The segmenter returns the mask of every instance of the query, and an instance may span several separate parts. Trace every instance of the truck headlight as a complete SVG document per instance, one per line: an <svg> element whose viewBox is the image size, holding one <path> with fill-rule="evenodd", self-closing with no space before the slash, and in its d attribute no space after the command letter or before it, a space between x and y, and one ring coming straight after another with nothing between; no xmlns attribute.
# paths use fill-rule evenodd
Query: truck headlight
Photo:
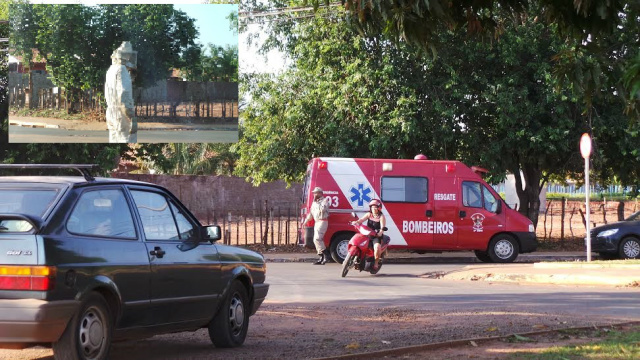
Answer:
<svg viewBox="0 0 640 360"><path fill-rule="evenodd" d="M600 237L605 237L613 235L617 233L619 229L610 229L599 233L597 236Z"/></svg>
<svg viewBox="0 0 640 360"><path fill-rule="evenodd" d="M529 224L529 232L535 232L535 228L533 224Z"/></svg>

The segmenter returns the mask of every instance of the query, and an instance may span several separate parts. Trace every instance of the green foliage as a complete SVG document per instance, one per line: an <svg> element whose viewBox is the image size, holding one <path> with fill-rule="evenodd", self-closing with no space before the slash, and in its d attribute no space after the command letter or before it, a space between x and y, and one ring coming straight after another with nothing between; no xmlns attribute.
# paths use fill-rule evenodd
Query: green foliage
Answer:
<svg viewBox="0 0 640 360"><path fill-rule="evenodd" d="M550 27L529 18L521 25L505 24L500 41L491 44L469 36L463 31L441 32L437 40L448 46L440 48L438 57L434 59L402 42L394 42L382 35L368 37L352 32L344 20L329 10L318 12L316 17L293 27L290 56L294 61L293 68L279 75L248 75L242 91L251 95L251 101L242 113L242 136L239 143L238 173L257 183L279 179L298 181L303 177L307 162L312 156L330 156L392 158L410 158L419 152L436 159L454 159L489 168L495 181L504 176L505 172L518 173L522 171L527 183L521 198L522 210L536 223L539 190L551 173L580 178L583 164L577 149L580 134L591 129L596 144L594 158L600 177L606 180L615 175L624 184L630 183L640 167L640 161L633 149L640 149L640 138L629 133L621 109L625 106L617 96L606 93L593 99L593 116L585 118L578 98L573 92L558 86L552 73L554 55L567 46L555 27Z"/></svg>
<svg viewBox="0 0 640 360"><path fill-rule="evenodd" d="M124 41L130 41L133 47L138 53L138 64L136 84L140 86L147 86L167 77L170 67L180 67L183 63L182 53L195 46L194 40L197 35L194 20L188 17L182 12L174 9L172 5L146 5L142 4L86 6L80 5L36 5L25 3L12 4L10 15L12 30L11 41L15 54L23 56L26 62L32 58L32 49L37 49L40 57L46 60L48 72L52 74L54 83L69 90L67 93L72 101L77 98L80 90L103 87L106 72L111 63L110 54Z"/></svg>
<svg viewBox="0 0 640 360"><path fill-rule="evenodd" d="M217 81L238 82L238 45L216 46L212 44L208 44L208 55L199 48L190 49L185 55L187 65L183 67L185 77L190 81Z"/></svg>
<svg viewBox="0 0 640 360"><path fill-rule="evenodd" d="M140 163L142 169L154 169L159 173L179 175L231 175L235 168L237 157L232 148L232 144L226 144L208 143L204 144L186 143L171 143L167 144L153 144L136 145L135 151Z"/></svg>

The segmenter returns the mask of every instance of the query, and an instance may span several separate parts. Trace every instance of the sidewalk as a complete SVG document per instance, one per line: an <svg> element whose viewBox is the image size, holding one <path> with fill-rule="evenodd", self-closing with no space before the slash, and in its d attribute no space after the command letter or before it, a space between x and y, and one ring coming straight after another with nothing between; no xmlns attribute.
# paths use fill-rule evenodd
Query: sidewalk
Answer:
<svg viewBox="0 0 640 360"><path fill-rule="evenodd" d="M78 120L71 120L54 118L9 116L9 125L36 128L45 128L74 130L97 131L107 131L107 127L106 122ZM140 120L138 122L138 131L161 130L189 130L193 131L200 130L237 131L238 127L237 123L230 122L228 123L206 124L195 124L175 123L155 122Z"/></svg>
<svg viewBox="0 0 640 360"><path fill-rule="evenodd" d="M612 261L602 264L594 264L586 263L586 252L536 252L528 254L521 254L516 260L516 264L493 264L481 263L475 256L473 252L447 252L440 254L433 254L395 253L389 250L389 255L385 260L385 264L427 264L450 263L464 263L473 264L449 273L440 272L424 275L425 278L456 280L551 284L562 285L576 285L640 287L640 264L625 264L618 261ZM318 257L313 253L274 253L268 252L263 254L267 262L314 262ZM591 260L598 260L597 255L593 255Z"/></svg>

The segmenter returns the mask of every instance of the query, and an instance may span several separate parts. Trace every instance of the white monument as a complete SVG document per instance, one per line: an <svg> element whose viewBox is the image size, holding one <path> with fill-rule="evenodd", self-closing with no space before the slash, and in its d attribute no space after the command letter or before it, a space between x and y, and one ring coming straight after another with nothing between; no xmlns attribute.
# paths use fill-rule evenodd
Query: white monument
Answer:
<svg viewBox="0 0 640 360"><path fill-rule="evenodd" d="M129 71L135 69L137 65L137 51L133 51L130 42L125 41L113 53L111 57L112 63L106 74L105 89L105 97L107 105L106 119L109 132L109 143L137 143L137 122L134 116L134 107L132 87L132 77Z"/></svg>

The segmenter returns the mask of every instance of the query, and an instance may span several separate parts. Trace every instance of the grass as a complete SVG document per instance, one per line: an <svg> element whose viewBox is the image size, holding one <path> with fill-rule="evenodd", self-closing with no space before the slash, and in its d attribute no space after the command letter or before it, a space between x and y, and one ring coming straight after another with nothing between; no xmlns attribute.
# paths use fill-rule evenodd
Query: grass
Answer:
<svg viewBox="0 0 640 360"><path fill-rule="evenodd" d="M519 352L512 354L511 359L559 360L590 359L610 359L614 360L623 359L640 359L640 327L635 326L632 331L618 331L614 330L607 333L600 339L594 339L593 343L578 345L552 347L540 352L532 353Z"/></svg>
<svg viewBox="0 0 640 360"><path fill-rule="evenodd" d="M95 112L88 111L72 114L68 114L66 110L44 109L38 109L20 108L22 109L11 108L11 115L33 117L40 117L55 118L69 120L85 120L95 116Z"/></svg>

